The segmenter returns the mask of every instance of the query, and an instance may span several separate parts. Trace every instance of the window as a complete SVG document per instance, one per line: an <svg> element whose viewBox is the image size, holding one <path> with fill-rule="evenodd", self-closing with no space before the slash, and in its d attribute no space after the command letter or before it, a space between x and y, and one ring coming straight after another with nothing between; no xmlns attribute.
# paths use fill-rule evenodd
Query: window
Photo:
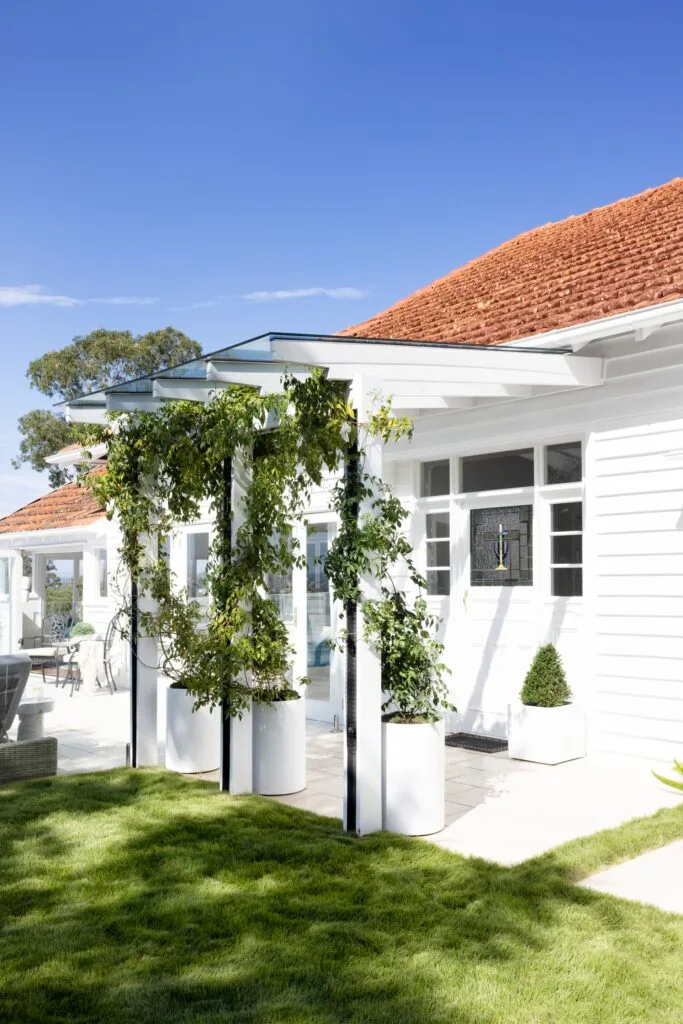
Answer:
<svg viewBox="0 0 683 1024"><path fill-rule="evenodd" d="M534 485L534 457L533 448L493 453L462 458L461 463L461 491L465 493L483 491L500 490Z"/></svg>
<svg viewBox="0 0 683 1024"><path fill-rule="evenodd" d="M531 586L533 581L532 540L533 509L531 505L471 510L470 517L471 569L470 578L471 586Z"/></svg>
<svg viewBox="0 0 683 1024"><path fill-rule="evenodd" d="M580 441L546 446L545 452L546 476L546 484L558 484L580 482L582 478L582 447Z"/></svg>
<svg viewBox="0 0 683 1024"><path fill-rule="evenodd" d="M450 581L450 514L446 511L426 514L426 569L427 591L429 595L442 596L450 595L451 586Z"/></svg>
<svg viewBox="0 0 683 1024"><path fill-rule="evenodd" d="M582 595L582 501L566 502L551 505L551 592L553 596L568 597Z"/></svg>
<svg viewBox="0 0 683 1024"><path fill-rule="evenodd" d="M441 460L421 463L421 487L420 492L422 497L430 497L448 495L450 491L450 460Z"/></svg>
<svg viewBox="0 0 683 1024"><path fill-rule="evenodd" d="M0 596L9 596L10 590L10 582L9 559L5 557L6 558L0 558Z"/></svg>
<svg viewBox="0 0 683 1024"><path fill-rule="evenodd" d="M95 555L97 564L98 582L98 593L101 598L106 598L108 595L108 576L107 553L106 549L102 548L95 551Z"/></svg>
<svg viewBox="0 0 683 1024"><path fill-rule="evenodd" d="M294 619L293 610L293 568L289 567L284 573L268 572L266 579L266 586L268 597L277 605L282 622L293 623ZM276 535L271 542L275 548L278 544L279 540Z"/></svg>
<svg viewBox="0 0 683 1024"><path fill-rule="evenodd" d="M188 593L190 598L199 598L208 596L206 576L209 552L209 534L205 532L188 534L187 538L188 578Z"/></svg>

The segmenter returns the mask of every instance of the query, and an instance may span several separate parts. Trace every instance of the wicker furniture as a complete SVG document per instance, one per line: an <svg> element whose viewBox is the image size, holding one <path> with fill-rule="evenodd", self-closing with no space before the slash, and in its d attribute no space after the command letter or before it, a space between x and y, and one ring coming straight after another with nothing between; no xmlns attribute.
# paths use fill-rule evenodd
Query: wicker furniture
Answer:
<svg viewBox="0 0 683 1024"><path fill-rule="evenodd" d="M17 655L0 655L0 782L4 782L57 775L57 738L47 737L10 742L8 734L21 703L31 668L31 659L25 652Z"/></svg>
<svg viewBox="0 0 683 1024"><path fill-rule="evenodd" d="M57 739L53 737L44 737L40 739L0 743L0 782L7 782L54 776L57 772Z"/></svg>
<svg viewBox="0 0 683 1024"><path fill-rule="evenodd" d="M23 696L31 668L30 658L25 654L0 656L0 743L8 741L8 732L12 725Z"/></svg>

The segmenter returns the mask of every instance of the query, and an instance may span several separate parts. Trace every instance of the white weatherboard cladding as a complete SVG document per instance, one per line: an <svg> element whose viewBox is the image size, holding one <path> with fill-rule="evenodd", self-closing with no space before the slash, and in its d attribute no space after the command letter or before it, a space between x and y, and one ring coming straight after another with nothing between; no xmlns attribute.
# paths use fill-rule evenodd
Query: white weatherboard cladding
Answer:
<svg viewBox="0 0 683 1024"><path fill-rule="evenodd" d="M595 590L597 595L595 625L596 679L593 725L596 748L658 759L680 757L683 746L683 633L680 615L683 610L683 417L596 431L593 443L596 541Z"/></svg>
<svg viewBox="0 0 683 1024"><path fill-rule="evenodd" d="M585 444L584 521L584 598L555 599L550 596L548 524L543 525L543 495L523 490L444 500L452 515L452 590L450 599L429 599L434 611L444 617L441 632L452 673L451 696L458 709L450 727L505 737L507 704L516 698L536 647L549 640L558 644L575 697L587 708L590 749L623 753L659 761L681 756L683 749L683 415L683 333L670 329L644 343L603 346L608 381L602 389L559 394L418 418L412 446L402 442L386 453L385 463L404 501L416 498L416 461L580 439ZM469 587L469 508L533 502L534 506L534 587ZM420 537L419 508L412 534Z"/></svg>

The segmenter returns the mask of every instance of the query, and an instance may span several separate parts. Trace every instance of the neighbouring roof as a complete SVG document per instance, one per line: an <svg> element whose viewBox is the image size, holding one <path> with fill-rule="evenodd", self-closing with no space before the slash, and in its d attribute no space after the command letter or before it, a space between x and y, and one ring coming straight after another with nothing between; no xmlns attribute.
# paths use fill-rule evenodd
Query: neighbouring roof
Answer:
<svg viewBox="0 0 683 1024"><path fill-rule="evenodd" d="M81 442L76 442L68 445L54 453L54 455L63 455L69 453L73 451L80 451L84 446Z"/></svg>
<svg viewBox="0 0 683 1024"><path fill-rule="evenodd" d="M88 487L71 483L46 494L0 520L0 534L25 532L86 526L104 517L106 512Z"/></svg>
<svg viewBox="0 0 683 1024"><path fill-rule="evenodd" d="M338 333L352 336L493 345L658 304L683 297L683 179L679 179L581 215L526 232L462 266L368 320Z"/></svg>

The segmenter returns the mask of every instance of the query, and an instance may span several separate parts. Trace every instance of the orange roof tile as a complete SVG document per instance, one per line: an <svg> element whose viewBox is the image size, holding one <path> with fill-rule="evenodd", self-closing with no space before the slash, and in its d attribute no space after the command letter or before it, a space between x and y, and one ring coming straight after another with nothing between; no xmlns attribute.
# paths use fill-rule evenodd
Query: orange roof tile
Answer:
<svg viewBox="0 0 683 1024"><path fill-rule="evenodd" d="M68 453L72 451L80 450L84 447L83 443L79 442L74 442L58 450L54 455L60 455Z"/></svg>
<svg viewBox="0 0 683 1024"><path fill-rule="evenodd" d="M46 494L0 520L0 534L23 532L89 525L105 516L106 512L101 506L88 487L71 483Z"/></svg>
<svg viewBox="0 0 683 1024"><path fill-rule="evenodd" d="M344 329L339 334L372 338L427 340L492 345L673 300L683 298L683 179L679 178L661 186L601 208L526 232L455 270L361 324Z"/></svg>

